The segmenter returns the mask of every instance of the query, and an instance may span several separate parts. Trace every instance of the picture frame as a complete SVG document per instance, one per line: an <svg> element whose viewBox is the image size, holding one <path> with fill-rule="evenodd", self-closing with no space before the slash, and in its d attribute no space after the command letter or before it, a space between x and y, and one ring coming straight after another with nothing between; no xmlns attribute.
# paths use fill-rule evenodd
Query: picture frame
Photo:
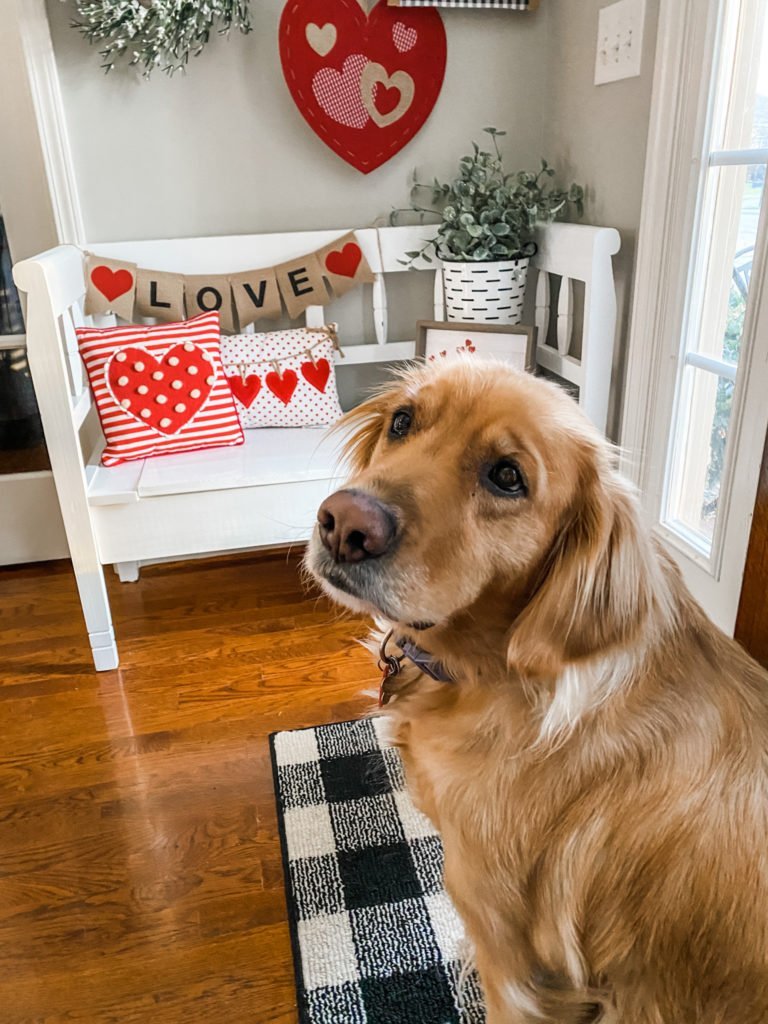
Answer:
<svg viewBox="0 0 768 1024"><path fill-rule="evenodd" d="M532 372L535 366L534 327L520 324L499 324L453 321L423 321L418 321L415 351L416 356L428 362L443 359L454 361L474 355L501 359L521 370Z"/></svg>
<svg viewBox="0 0 768 1024"><path fill-rule="evenodd" d="M509 10L527 12L533 11L538 8L540 0L387 0L388 6L401 7L436 7L465 9Z"/></svg>

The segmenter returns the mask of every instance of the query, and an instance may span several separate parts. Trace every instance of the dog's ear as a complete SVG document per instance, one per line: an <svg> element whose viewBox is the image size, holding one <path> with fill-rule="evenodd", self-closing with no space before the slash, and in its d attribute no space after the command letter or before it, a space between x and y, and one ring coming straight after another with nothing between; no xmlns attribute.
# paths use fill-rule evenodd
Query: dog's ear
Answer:
<svg viewBox="0 0 768 1024"><path fill-rule="evenodd" d="M344 453L354 473L362 472L369 464L385 422L386 401L382 395L377 395L351 410L338 422L338 429L345 434L344 443Z"/></svg>
<svg viewBox="0 0 768 1024"><path fill-rule="evenodd" d="M535 584L533 596L513 625L508 648L508 662L526 676L557 676L569 663L585 660L609 649L629 644L637 637L654 602L654 584L658 577L658 566L649 537L641 525L636 501L626 485L610 471L600 473L592 466L582 476L582 488L565 527L559 534Z"/></svg>

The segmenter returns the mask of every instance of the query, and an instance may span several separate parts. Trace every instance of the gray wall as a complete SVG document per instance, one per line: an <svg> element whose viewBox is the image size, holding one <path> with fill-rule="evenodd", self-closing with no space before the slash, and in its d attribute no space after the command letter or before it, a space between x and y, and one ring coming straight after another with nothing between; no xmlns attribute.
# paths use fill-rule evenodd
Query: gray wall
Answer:
<svg viewBox="0 0 768 1024"><path fill-rule="evenodd" d="M400 154L366 177L344 163L313 134L294 106L282 76L277 49L277 27L284 0L257 0L252 4L254 32L213 41L185 74L169 79L158 73L148 83L132 72L102 73L97 52L69 28L70 4L47 0L88 236L94 240L182 236L367 225L408 201L408 179L415 166L425 177L450 175L457 159L487 123L508 130L505 147L509 168L535 167L543 154L558 168L561 182L576 180L588 188L585 221L619 228L623 247L616 263L620 318L612 422L618 424L626 329L641 198L659 0L648 0L642 77L598 87L593 85L598 10L611 0L543 0L537 13L443 11L448 38L448 64L443 91L426 126Z"/></svg>
<svg viewBox="0 0 768 1024"><path fill-rule="evenodd" d="M619 338L614 369L614 384L623 382L626 333L631 303L631 285L640 215L658 16L660 0L646 0L646 17L641 76L601 86L593 85L598 13L611 0L541 0L549 8L549 74L547 80L544 149L564 180L575 180L587 186L585 220L592 224L617 227L622 235L622 250L614 260L619 310ZM621 388L615 386L611 420L617 437Z"/></svg>
<svg viewBox="0 0 768 1024"><path fill-rule="evenodd" d="M444 86L432 115L414 141L381 168L366 176L348 166L314 135L293 104L282 75L277 46L277 27L284 0L256 0L252 5L254 32L213 40L185 74L168 78L159 72L147 83L134 73L113 72L106 76L100 69L98 53L68 26L73 5L47 0L88 237L94 240L199 235L366 225L395 206L407 205L410 172L417 166L426 176L448 174L473 137L479 138L484 124L509 129L507 151L512 167L538 162L545 132L540 101L545 86L548 43L546 18L502 12L445 12L449 61Z"/></svg>

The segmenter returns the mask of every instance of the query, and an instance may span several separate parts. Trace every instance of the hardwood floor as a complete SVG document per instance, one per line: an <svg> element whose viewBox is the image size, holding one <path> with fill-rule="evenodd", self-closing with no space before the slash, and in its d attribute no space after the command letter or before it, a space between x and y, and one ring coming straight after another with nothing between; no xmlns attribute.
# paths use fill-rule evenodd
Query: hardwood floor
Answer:
<svg viewBox="0 0 768 1024"><path fill-rule="evenodd" d="M97 674L92 669L73 578L66 562L0 571L0 1023L65 1022L69 1024L199 1022L295 1022L295 994L267 738L272 731L355 717L372 705L362 691L376 684L376 666L352 638L366 632L362 619L343 618L299 583L296 558L282 554L210 560L144 569L138 584L120 584L109 569L109 586L121 659L120 670Z"/></svg>

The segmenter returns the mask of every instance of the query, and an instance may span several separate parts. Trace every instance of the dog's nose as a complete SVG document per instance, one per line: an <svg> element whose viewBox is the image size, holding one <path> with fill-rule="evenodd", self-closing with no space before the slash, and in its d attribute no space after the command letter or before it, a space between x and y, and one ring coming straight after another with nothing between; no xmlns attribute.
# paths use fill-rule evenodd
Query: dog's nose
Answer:
<svg viewBox="0 0 768 1024"><path fill-rule="evenodd" d="M319 534L323 544L337 562L358 562L383 555L390 549L396 532L396 521L393 513L387 506L371 495L351 490L339 490L323 502L318 511Z"/></svg>

